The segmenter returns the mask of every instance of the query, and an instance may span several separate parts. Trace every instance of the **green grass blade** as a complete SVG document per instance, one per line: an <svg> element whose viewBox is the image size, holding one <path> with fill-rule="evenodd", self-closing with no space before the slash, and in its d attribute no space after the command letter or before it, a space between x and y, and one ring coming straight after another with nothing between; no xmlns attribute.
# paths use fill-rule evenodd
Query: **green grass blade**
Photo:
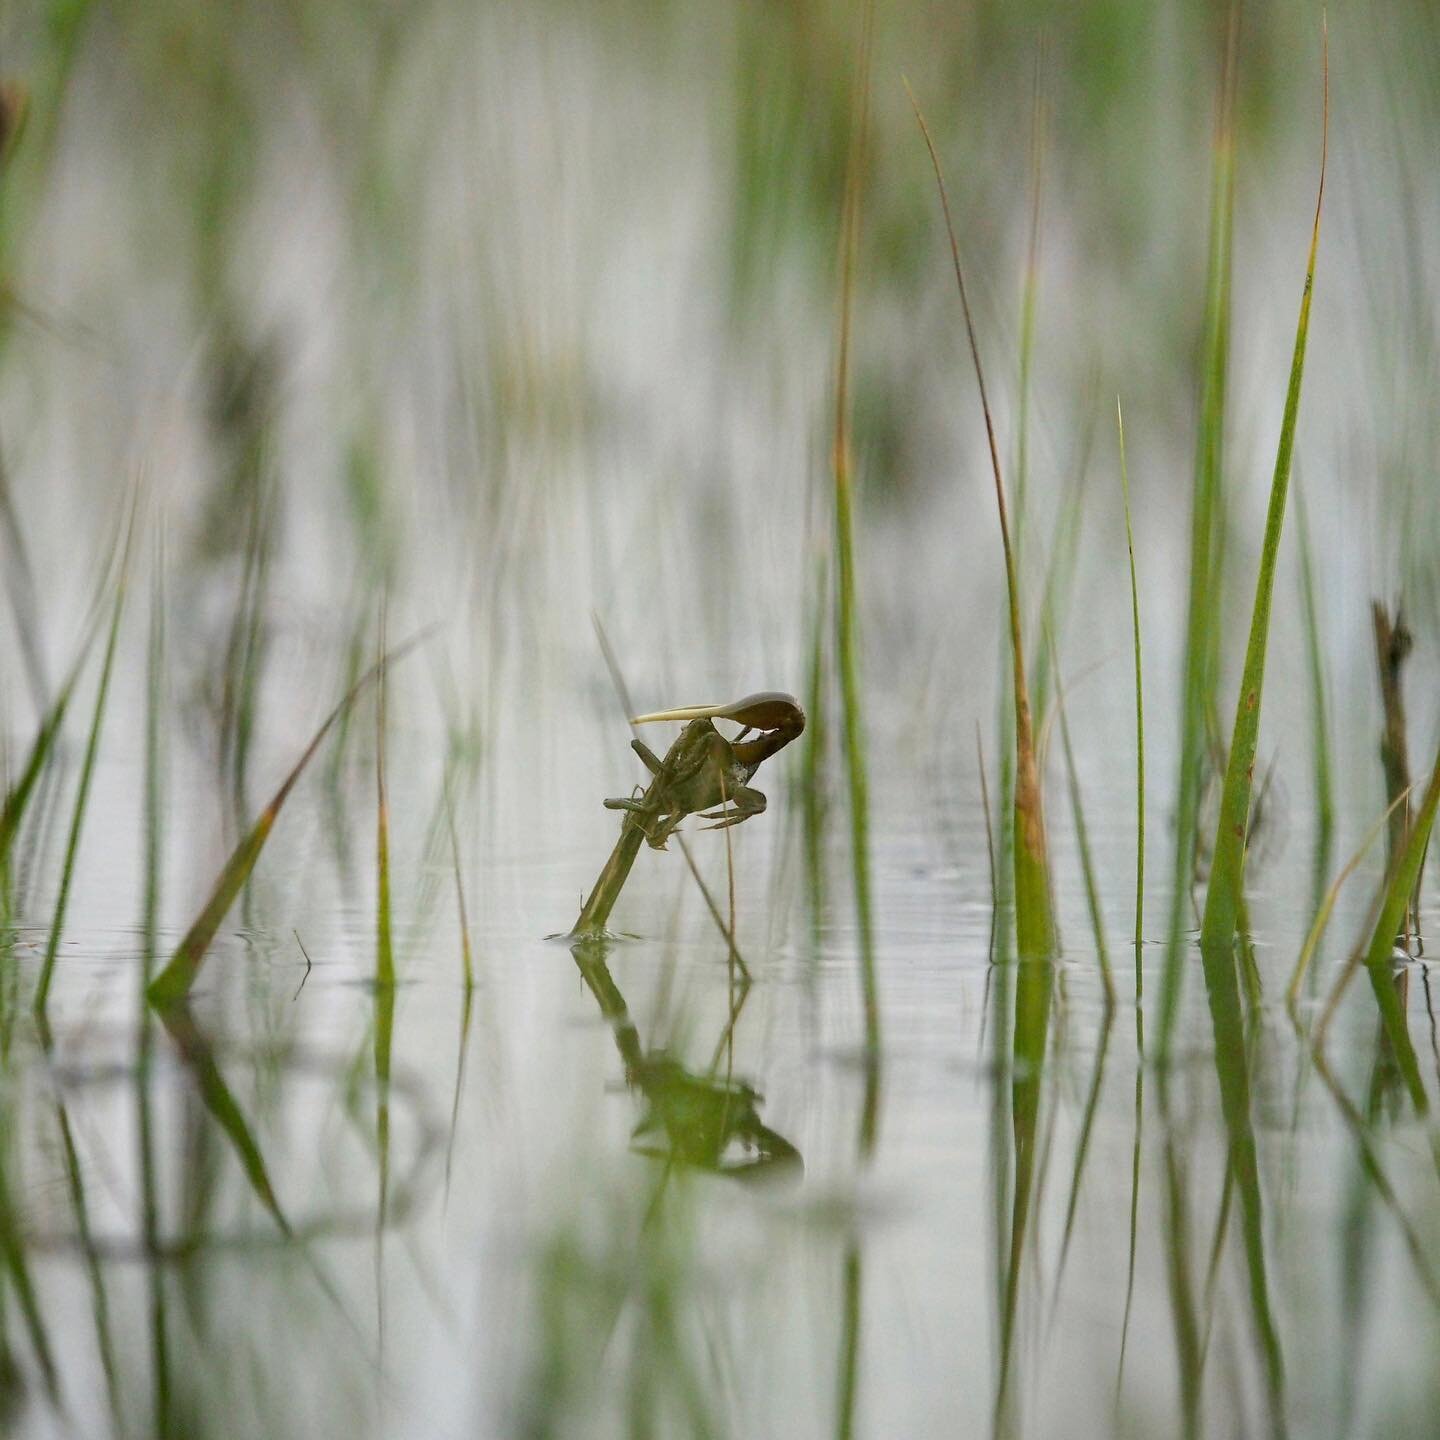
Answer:
<svg viewBox="0 0 1440 1440"><path fill-rule="evenodd" d="M1287 999L1292 1006L1298 1001L1300 986L1326 929L1341 889L1385 827L1392 813L1411 794L1408 786L1391 804L1367 832L1362 842L1325 893L1297 960L1287 991Z"/></svg>
<svg viewBox="0 0 1440 1440"><path fill-rule="evenodd" d="M1312 749L1317 826L1313 863L1315 894L1320 895L1329 866L1334 827L1334 807L1324 650L1321 640L1312 551L1304 489L1297 483L1296 493L1301 585L1307 658L1311 689Z"/></svg>
<svg viewBox="0 0 1440 1440"><path fill-rule="evenodd" d="M392 937L389 850L389 813L385 763L386 733L386 685L383 650L383 625L382 621L381 656L375 668L377 676L376 697L376 796L377 800L376 841L377 908L376 925L376 985L382 987L393 987L396 979Z"/></svg>
<svg viewBox="0 0 1440 1440"><path fill-rule="evenodd" d="M806 695L808 722L800 781L802 804L805 860L812 933L818 936L825 908L825 858L828 809L825 792L829 730L826 696L828 681L825 647L828 573L823 557L817 562L810 643L810 661Z"/></svg>
<svg viewBox="0 0 1440 1440"><path fill-rule="evenodd" d="M1145 757L1142 655L1142 638L1130 496L1124 436L1123 413L1117 396L1117 431L1131 598L1134 654L1137 764L1137 843L1135 921L1136 1001L1140 1001L1143 989L1141 962L1144 928L1145 816Z"/></svg>
<svg viewBox="0 0 1440 1440"><path fill-rule="evenodd" d="M1382 904L1364 958L1381 1017L1410 1097L1420 1115L1429 1114L1429 1103L1402 1004L1393 983L1391 957L1421 871L1440 799L1440 754L1438 754L1422 803L1416 812L1401 855L1387 878ZM1347 970L1329 1003L1322 1025L1328 1020L1348 974Z"/></svg>
<svg viewBox="0 0 1440 1440"><path fill-rule="evenodd" d="M1178 790L1175 807L1175 843L1167 949L1160 996L1157 1055L1163 1067L1178 1006L1183 974L1184 944L1193 887L1202 775L1207 753L1207 729L1218 666L1219 624L1214 612L1221 594L1221 537L1224 496L1223 448L1228 378L1230 297L1232 280L1235 171L1235 83L1238 6L1231 9L1212 160L1200 420L1194 471Z"/></svg>
<svg viewBox="0 0 1440 1440"><path fill-rule="evenodd" d="M990 887L991 919L988 955L992 966L995 961L997 919L1000 902L998 883L996 853L983 747L978 720L976 726L976 755L984 822Z"/></svg>
<svg viewBox="0 0 1440 1440"><path fill-rule="evenodd" d="M1026 674L1018 570L1014 553L996 437L942 167L928 125L907 82L907 90L934 169L984 419L995 488L1006 576L1013 670L1015 730L1014 861L1017 948L1021 958L1050 957L1056 950L1041 789Z"/></svg>
<svg viewBox="0 0 1440 1440"><path fill-rule="evenodd" d="M142 953L139 982L142 1000L136 1044L135 1107L140 1195L141 1235L147 1252L154 1257L160 1242L160 1212L156 1125L152 1084L155 1023L142 999L153 974L158 947L163 846L164 784L163 716L166 697L165 566L163 531L159 531L155 545L147 652L143 821L141 842L144 855L144 884L141 917ZM158 1440L169 1440L172 1435L171 1363L164 1269L152 1260L146 1267L151 1368L151 1430Z"/></svg>
<svg viewBox="0 0 1440 1440"><path fill-rule="evenodd" d="M107 638L100 678L68 836L56 905L34 999L34 1009L39 1016L45 1013L64 927L67 908L102 730L127 587L130 540L127 536ZM131 525L133 534L134 515L132 510Z"/></svg>
<svg viewBox="0 0 1440 1440"><path fill-rule="evenodd" d="M1071 806L1086 898L1108 1012L1115 1002L1115 987L1110 961L1102 906L1090 844L1077 768L1069 729L1062 685L1056 685L1056 698Z"/></svg>
<svg viewBox="0 0 1440 1440"><path fill-rule="evenodd" d="M1029 213L1026 261L1021 302L1016 463L1015 474L1015 519L1014 542L1017 565L1023 571L1023 536L1027 507L1031 389L1040 261L1041 220L1043 207L1046 124L1047 118L1044 83L1044 41L1042 37L1035 56L1032 103ZM1044 672L1037 666L1037 675Z"/></svg>
<svg viewBox="0 0 1440 1440"><path fill-rule="evenodd" d="M1299 408L1324 193L1325 169L1328 147L1328 56L1325 63L1320 179L1299 316L1265 530L1250 636L1246 655L1222 795L1210 878L1201 930L1202 947L1229 947L1235 935L1243 894L1246 842L1275 573L1278 561Z"/></svg>
<svg viewBox="0 0 1440 1440"><path fill-rule="evenodd" d="M419 636L388 654L360 678L325 719L273 797L227 860L204 907L165 967L145 992L151 1005L160 1008L178 1004L191 991L216 932L250 874L289 795L330 730L374 680L419 643Z"/></svg>
<svg viewBox="0 0 1440 1440"><path fill-rule="evenodd" d="M862 185L869 118L869 76L874 5L867 2L862 23L842 219L840 263L840 305L832 460L835 488L837 571L837 665L840 682L851 827L851 855L859 942L866 1070L865 1096L860 1127L861 1151L867 1153L874 1147L878 1118L878 1065L881 1042L879 998L874 946L870 875L868 779L858 663L858 587L854 551L853 479L850 434L850 361L853 301L860 234Z"/></svg>
<svg viewBox="0 0 1440 1440"><path fill-rule="evenodd" d="M100 630L96 627L85 637L72 668L42 721L23 768L0 804L0 878L7 873L10 852L36 787L50 762L70 702L92 645Z"/></svg>
<svg viewBox="0 0 1440 1440"><path fill-rule="evenodd" d="M377 1088L376 1110L378 1158L378 1224L383 1231L388 1211L390 1116L390 1089L396 978L393 949L389 857L389 815L385 760L387 728L386 719L387 686L383 658L386 623L383 604L380 626L381 660L377 663L376 708L376 895L376 995L374 1057Z"/></svg>
<svg viewBox="0 0 1440 1440"><path fill-rule="evenodd" d="M1420 806L1414 817L1401 855L1388 880L1381 911L1367 950L1366 963L1372 965L1386 964L1394 946L1396 935L1400 933L1406 911L1424 860L1440 798L1440 754Z"/></svg>

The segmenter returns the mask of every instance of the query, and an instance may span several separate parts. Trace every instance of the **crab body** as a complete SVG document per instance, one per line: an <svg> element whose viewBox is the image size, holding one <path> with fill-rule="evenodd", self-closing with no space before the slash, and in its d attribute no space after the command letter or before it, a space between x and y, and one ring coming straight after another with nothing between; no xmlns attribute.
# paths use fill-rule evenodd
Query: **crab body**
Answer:
<svg viewBox="0 0 1440 1440"><path fill-rule="evenodd" d="M777 692L762 692L728 706L688 707L636 717L636 724L664 720L686 720L687 724L662 761L638 737L631 744L653 777L649 787L638 797L605 800L607 808L626 810L635 816L651 847L661 849L684 818L692 813L715 822L709 829L736 825L766 810L766 796L748 784L762 762L804 731L805 714L794 697ZM740 735L730 741L712 723L718 717L741 723ZM753 740L744 739L752 730L758 732Z"/></svg>

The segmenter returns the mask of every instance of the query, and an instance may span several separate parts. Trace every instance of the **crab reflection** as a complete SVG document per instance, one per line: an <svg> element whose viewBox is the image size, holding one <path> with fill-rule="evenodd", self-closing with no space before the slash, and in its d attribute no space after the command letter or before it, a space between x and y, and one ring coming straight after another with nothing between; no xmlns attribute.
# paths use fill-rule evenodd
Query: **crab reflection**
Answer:
<svg viewBox="0 0 1440 1440"><path fill-rule="evenodd" d="M574 945L570 953L611 1028L624 1064L627 1086L641 1095L646 1108L632 1135L635 1153L736 1178L755 1178L762 1174L798 1173L804 1168L801 1154L791 1143L761 1120L758 1107L764 1098L751 1085L718 1072L718 1058L733 1031L749 987L738 990L717 1049L717 1061L705 1073L689 1070L664 1049L646 1050L625 1001L606 964L604 942L588 941Z"/></svg>

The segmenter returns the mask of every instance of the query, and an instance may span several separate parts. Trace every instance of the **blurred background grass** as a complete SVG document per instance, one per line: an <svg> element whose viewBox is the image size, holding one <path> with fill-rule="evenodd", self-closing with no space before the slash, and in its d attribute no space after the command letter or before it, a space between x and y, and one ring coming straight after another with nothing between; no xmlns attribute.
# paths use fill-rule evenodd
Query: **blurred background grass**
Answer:
<svg viewBox="0 0 1440 1440"><path fill-rule="evenodd" d="M1169 916L1195 438L1200 425L1212 148L1228 7L1211 0L879 6L850 353L857 670L863 684L874 817L877 983L887 1049L884 1121L876 1081L857 1102L858 996L829 636L838 265L860 13L857 5L741 0L736 3L0 3L0 790L9 791L93 621L105 621L130 505L129 617L107 704L96 704L95 652L5 881L0 1240L62 1213L55 1199L105 1168L58 1153L48 1103L35 1128L37 1051L10 1047L34 966L56 951L61 1058L93 1059L95 1033L131 1022L136 948L162 963L320 719L372 662L379 615L396 639L439 627L396 675L385 698L389 827L383 865L373 861L377 729L367 703L339 722L214 947L204 999L245 1123L204 1046L183 1055L221 1137L191 1099L156 1142L168 1235L195 1238L255 1197L218 1182L224 1140L263 1145L287 1210L296 1199L360 1194L399 1215L403 1169L431 1137L397 1097L408 1064L447 1098L456 1196L435 1203L402 1280L369 1254L344 1266L341 1288L378 1328L387 1273L402 1296L393 1370L462 1422L506 1414L515 1434L581 1433L602 1392L606 1423L632 1434L833 1428L815 1393L786 1376L842 1378L837 1432L860 1414L939 1430L953 1403L956 1366L989 1416L996 1356L971 1338L1057 1236L1038 1213L1058 1124L1078 1241L1066 1296L1077 1335L1018 1396L1053 1428L1087 1384L1084 1415L1112 1416L1109 1331L1089 1323L1123 1267L1130 1096L1100 1105L1112 1010L1101 1007L1086 936L1129 932L1135 861L1130 596L1114 398L1122 395L1143 616L1151 805L1151 915ZM1295 479L1308 521L1313 610L1303 607L1298 546L1284 539L1262 744L1264 828L1256 826L1250 964L1277 995L1312 914L1316 688L1329 685L1337 858L1348 854L1386 802L1378 752L1371 598L1401 599L1419 642L1408 668L1415 755L1427 758L1440 633L1440 490L1435 484L1440 12L1429 2L1341 3L1330 8L1331 166ZM767 775L771 810L737 834L739 943L761 978L740 1049L779 1095L767 1115L820 1180L791 1210L678 1204L674 1228L649 1233L652 1198L624 1165L629 1124L598 1098L617 1071L567 961L534 943L570 916L614 836L601 805L637 778L590 619L602 616L639 709L790 689L812 704L810 737L829 738ZM1004 459L1017 473L1026 269L1038 153L1043 159L1020 526L1028 639L1051 700L1061 688L1099 881L1092 917L1050 765L1057 902L1073 962L1011 1051L1004 967L991 973L991 889L974 753L1003 754L1004 576L996 552L994 492L927 159L901 78L922 104L946 166ZM1240 24L1218 709L1228 719L1283 399L1319 152L1321 7L1301 0L1247 6ZM1378 1303L1399 1246L1381 1252L1371 1219L1389 1205L1328 1108L1316 1139L1309 1062L1275 1043L1252 1077L1269 1214L1273 1282L1301 1418L1331 1388L1381 1434L1389 1418L1425 1413L1432 1321ZM1207 1384L1213 1414L1260 1413L1244 1278L1219 1264L1231 1170L1214 1095L1184 1066L1166 1103L1161 1146L1133 1136L1140 1215L1164 1233L1140 1262L1145 1334L1120 1425L1196 1423L1200 1340L1165 1268L1177 1255L1226 1342ZM307 1315L281 1261L240 1256L152 1283L183 1299L170 1432L362 1429L374 1416L367 1357L308 1366L286 1345ZM707 1050L743 1027L698 958L715 941L680 866L643 856L624 923L652 938L615 965L650 1045ZM1418 1191L1413 1131L1382 1136L1398 1105L1369 1010L1344 1078L1367 1097L1352 1125ZM128 1386L133 1353L62 1349L64 1386L88 1420L108 1405L150 1416ZM93 1256L41 1285L40 1317L87 1312L108 1333L102 1281L140 1298ZM206 1327L261 1301L286 1322L219 1360ZM476 940L473 1032L448 900L463 869ZM25 1303L27 1241L7 1272L7 1341L41 1354ZM428 1331L438 1270L454 1315L478 1316L493 1330L475 1361L468 1330ZM86 816L64 936L54 924L73 815ZM342 1052L341 1068L314 1084L288 1067L308 1046ZM93 788L75 799L87 725L105 720ZM1033 1353L1039 1327L1023 1305L998 1329ZM124 1234L127 1207L102 1185L87 1203ZM376 892L399 993L377 975ZM1361 1377L1338 1376L1362 1341L1388 1354ZM857 1182L878 1133L878 1194ZM607 1354L623 1358L625 1379L596 1383ZM352 1318L305 1291L334 1329Z"/></svg>

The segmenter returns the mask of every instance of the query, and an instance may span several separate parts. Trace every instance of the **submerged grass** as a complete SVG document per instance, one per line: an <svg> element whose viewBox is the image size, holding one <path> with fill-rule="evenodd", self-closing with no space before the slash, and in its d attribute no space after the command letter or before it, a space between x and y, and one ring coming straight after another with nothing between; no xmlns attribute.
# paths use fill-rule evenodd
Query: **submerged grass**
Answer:
<svg viewBox="0 0 1440 1440"><path fill-rule="evenodd" d="M1327 39L1322 68L1322 145L1319 182L1303 290L1262 549L1251 628L1231 740L1201 932L1202 947L1229 947L1234 939L1243 901L1245 856L1273 592L1288 491L1303 376L1328 155L1329 88Z"/></svg>
<svg viewBox="0 0 1440 1440"><path fill-rule="evenodd" d="M11 1190L11 1181L14 1171L10 1155L9 1113L0 1110L0 1144L6 1152L6 1163L0 1166L0 1259L40 1371L45 1392L54 1405L60 1403L60 1379L53 1348L28 1260L22 1227Z"/></svg>

